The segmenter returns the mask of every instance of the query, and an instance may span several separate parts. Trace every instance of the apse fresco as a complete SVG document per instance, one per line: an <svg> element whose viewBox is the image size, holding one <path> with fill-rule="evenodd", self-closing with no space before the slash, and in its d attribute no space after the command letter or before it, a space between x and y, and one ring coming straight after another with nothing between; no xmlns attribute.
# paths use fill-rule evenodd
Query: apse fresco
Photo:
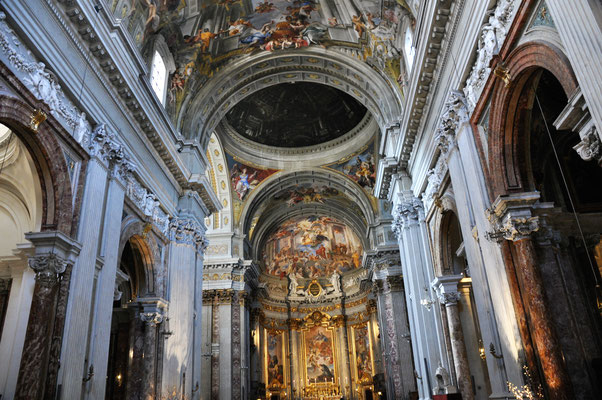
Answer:
<svg viewBox="0 0 602 400"><path fill-rule="evenodd" d="M364 189L370 193L373 191L376 177L376 170L373 152L373 145L369 145L368 148L359 154L353 156L348 160L338 164L330 165L329 168L332 168L343 173L355 181Z"/></svg>
<svg viewBox="0 0 602 400"><path fill-rule="evenodd" d="M232 58L255 52L266 51L270 52L305 48L309 46L359 48L365 61L389 75L392 81L399 83L405 80L405 74L399 61L401 44L396 40L404 16L409 15L404 0L359 0L351 9L350 3L307 0L105 0L114 16L130 34L144 56L148 56L159 35L163 38L175 60L176 70L172 75L169 93L170 109L176 112L181 105L186 88L193 89L201 86L221 67Z"/></svg>
<svg viewBox="0 0 602 400"><path fill-rule="evenodd" d="M371 381L373 374L370 350L369 331L367 325L354 329L355 343L355 362L358 380L363 381Z"/></svg>
<svg viewBox="0 0 602 400"><path fill-rule="evenodd" d="M283 353L283 348L282 333L267 331L266 339L267 341L267 362L268 384L270 386L284 386L284 367L283 362L284 358Z"/></svg>
<svg viewBox="0 0 602 400"><path fill-rule="evenodd" d="M314 326L305 332L305 340L306 376L309 384L315 383L328 382L334 383L335 377L335 364L333 350L333 341L332 332L326 328L321 326Z"/></svg>
<svg viewBox="0 0 602 400"><path fill-rule="evenodd" d="M249 193L266 178L277 171L275 170L254 168L234 159L230 154L226 153L226 158L230 173L230 179L234 200L244 201Z"/></svg>
<svg viewBox="0 0 602 400"><path fill-rule="evenodd" d="M312 279L322 277L329 277L336 272L343 273L360 267L362 248L360 240L350 227L330 217L316 217L300 217L287 221L274 233L269 237L264 248L263 259L266 273L284 278L289 274L293 274L298 278Z"/></svg>

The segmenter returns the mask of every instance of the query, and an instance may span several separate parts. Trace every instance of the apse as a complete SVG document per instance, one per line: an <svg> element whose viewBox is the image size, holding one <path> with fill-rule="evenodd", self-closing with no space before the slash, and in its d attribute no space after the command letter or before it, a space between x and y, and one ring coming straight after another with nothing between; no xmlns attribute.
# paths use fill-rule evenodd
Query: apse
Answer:
<svg viewBox="0 0 602 400"><path fill-rule="evenodd" d="M343 274L359 268L363 248L359 239L349 226L334 218L323 216L313 216L309 217L298 217L287 221L268 237L263 252L263 264L267 274L283 277L292 275L298 279L305 279L328 278L335 274Z"/></svg>

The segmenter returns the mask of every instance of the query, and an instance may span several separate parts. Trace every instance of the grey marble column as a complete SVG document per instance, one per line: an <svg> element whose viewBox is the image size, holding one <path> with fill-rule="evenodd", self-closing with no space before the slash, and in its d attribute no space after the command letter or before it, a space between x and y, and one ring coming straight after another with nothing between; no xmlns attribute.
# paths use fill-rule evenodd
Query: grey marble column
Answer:
<svg viewBox="0 0 602 400"><path fill-rule="evenodd" d="M151 300L143 305L143 310L139 317L144 323L143 353L144 357L142 369L142 373L141 398L145 400L152 400L157 397L156 388L155 373L157 365L157 359L156 355L158 327L163 321L163 312L164 304L162 300L154 301Z"/></svg>
<svg viewBox="0 0 602 400"><path fill-rule="evenodd" d="M458 307L458 302L460 298L460 294L458 291L458 282L462 279L462 275L446 276L438 277L433 281L433 285L436 289L439 301L446 309L446 314L449 330L452 353L454 358L453 362L457 380L457 385L462 395L463 400L473 400L474 396L472 388L471 377L466 349L460 318Z"/></svg>

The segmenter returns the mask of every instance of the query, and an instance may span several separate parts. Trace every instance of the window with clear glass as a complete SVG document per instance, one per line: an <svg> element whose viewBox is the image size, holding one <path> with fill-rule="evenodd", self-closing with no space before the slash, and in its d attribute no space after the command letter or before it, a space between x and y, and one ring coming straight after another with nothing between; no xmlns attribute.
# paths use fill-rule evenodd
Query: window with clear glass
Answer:
<svg viewBox="0 0 602 400"><path fill-rule="evenodd" d="M167 74L167 70L163 59L157 50L153 56L151 68L151 77L150 82L153 89L156 95L162 104L164 105Z"/></svg>
<svg viewBox="0 0 602 400"><path fill-rule="evenodd" d="M415 49L413 45L413 35L412 31L410 27L408 27L406 31L404 47L408 66L408 69L411 70L413 65L415 54Z"/></svg>

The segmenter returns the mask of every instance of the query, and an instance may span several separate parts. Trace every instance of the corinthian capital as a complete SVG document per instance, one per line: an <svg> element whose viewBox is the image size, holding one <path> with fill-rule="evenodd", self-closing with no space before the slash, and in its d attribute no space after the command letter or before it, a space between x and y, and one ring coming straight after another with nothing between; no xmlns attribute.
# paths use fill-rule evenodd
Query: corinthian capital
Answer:
<svg viewBox="0 0 602 400"><path fill-rule="evenodd" d="M460 295L459 292L448 292L446 293L438 293L438 299L440 303L447 306L449 305L453 305L457 304L460 299Z"/></svg>
<svg viewBox="0 0 602 400"><path fill-rule="evenodd" d="M28 264L35 272L35 279L42 287L51 288L58 282L61 274L65 271L68 264L67 260L53 253L47 253L33 256L29 258Z"/></svg>
<svg viewBox="0 0 602 400"><path fill-rule="evenodd" d="M99 124L94 130L90 139L89 148L90 154L97 157L106 162L112 167L112 171L115 176L124 181L126 180L128 175L136 169L134 165L124 151L122 146L116 138L115 135L108 130L105 124Z"/></svg>
<svg viewBox="0 0 602 400"><path fill-rule="evenodd" d="M398 238L399 240L402 230L407 229L413 225L417 225L424 217L424 209L423 202L415 196L394 206L392 214L394 218L392 225L392 229Z"/></svg>
<svg viewBox="0 0 602 400"><path fill-rule="evenodd" d="M492 240L507 240L516 241L528 238L533 233L539 230L539 217L533 215L533 208L541 196L537 192L531 192L527 193L521 193L498 197L490 209L486 211L487 216L492 226L493 230L486 235Z"/></svg>
<svg viewBox="0 0 602 400"><path fill-rule="evenodd" d="M208 242L205 236L205 227L195 220L191 218L174 217L170 222L169 227L169 237L171 241L182 244L186 244L194 246L199 252L204 254L204 252L207 246Z"/></svg>
<svg viewBox="0 0 602 400"><path fill-rule="evenodd" d="M155 326L159 324L163 321L163 316L160 312L154 311L156 312L144 312L140 313L140 319L148 324L152 326Z"/></svg>
<svg viewBox="0 0 602 400"><path fill-rule="evenodd" d="M581 141L573 147L577 152L582 159L586 161L594 160L602 167L602 143L598 134L595 127L593 126L584 134Z"/></svg>

